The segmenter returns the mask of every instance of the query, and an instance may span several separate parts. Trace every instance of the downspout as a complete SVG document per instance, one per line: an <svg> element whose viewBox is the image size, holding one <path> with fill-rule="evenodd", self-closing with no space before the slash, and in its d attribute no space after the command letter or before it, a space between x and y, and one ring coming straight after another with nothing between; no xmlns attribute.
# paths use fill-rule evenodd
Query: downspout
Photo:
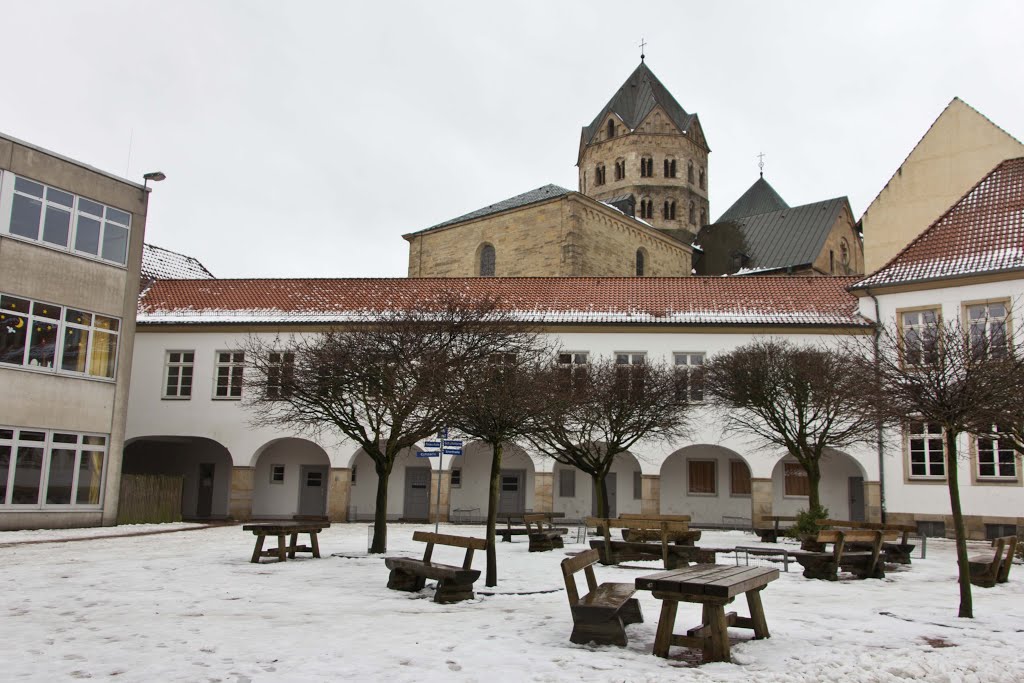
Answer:
<svg viewBox="0 0 1024 683"><path fill-rule="evenodd" d="M886 501L885 486L883 425L881 419L877 419L877 452L879 471L880 512L882 524L886 523ZM870 296L874 303L876 324L873 337L873 346L877 380L880 357L880 341L881 329L880 305L876 296L870 292L870 289L865 289L865 293Z"/></svg>

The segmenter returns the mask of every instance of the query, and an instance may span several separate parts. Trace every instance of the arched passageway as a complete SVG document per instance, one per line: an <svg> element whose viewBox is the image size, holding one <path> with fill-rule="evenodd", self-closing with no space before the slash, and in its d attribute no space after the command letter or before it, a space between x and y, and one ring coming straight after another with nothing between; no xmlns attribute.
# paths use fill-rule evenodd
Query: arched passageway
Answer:
<svg viewBox="0 0 1024 683"><path fill-rule="evenodd" d="M330 467L329 457L320 446L308 440L296 438L284 438L269 442L257 451L254 458L252 512L253 518L291 518L297 515L312 517L326 517Z"/></svg>
<svg viewBox="0 0 1024 683"><path fill-rule="evenodd" d="M232 456L225 447L216 441L201 437L177 436L149 436L133 439L126 444L122 466L122 475L165 475L181 478L181 517L187 520L223 519L228 517L232 463Z"/></svg>
<svg viewBox="0 0 1024 683"><path fill-rule="evenodd" d="M663 514L689 514L693 523L737 527L749 526L752 517L751 488L751 471L745 459L734 451L717 445L695 444L677 450L663 462L660 475L660 509Z"/></svg>
<svg viewBox="0 0 1024 683"><path fill-rule="evenodd" d="M841 451L827 450L820 462L821 477L819 492L822 506L828 509L830 518L860 521L866 520L866 472L856 459ZM772 508L775 515L791 516L808 507L808 479L802 466L791 456L784 456L776 463L772 473L772 487L773 495Z"/></svg>

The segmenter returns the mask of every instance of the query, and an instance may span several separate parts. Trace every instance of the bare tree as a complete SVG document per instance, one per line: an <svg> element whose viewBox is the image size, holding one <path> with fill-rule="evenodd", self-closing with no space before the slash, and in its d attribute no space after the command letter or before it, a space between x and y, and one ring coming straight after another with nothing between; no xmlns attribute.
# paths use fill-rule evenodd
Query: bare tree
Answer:
<svg viewBox="0 0 1024 683"><path fill-rule="evenodd" d="M547 398L534 414L535 428L525 435L534 448L560 463L577 468L591 476L597 497L598 516L607 516L609 507L606 478L616 456L642 441L665 440L686 435L691 404L688 399L683 376L664 363L617 364L611 359L599 358L590 363L572 366L549 365L540 375L538 380L547 392Z"/></svg>
<svg viewBox="0 0 1024 683"><path fill-rule="evenodd" d="M1003 336L980 334L956 321L943 323L935 320L926 326L901 331L889 326L881 328L875 357L866 348L863 355L876 363L878 380L869 399L886 423L909 430L912 447L910 469L911 476L943 477L947 482L956 540L960 591L959 617L973 617L973 609L964 520L959 491L958 464L958 438L960 434L987 431L1004 420L1021 419L1019 405L1024 374L1024 346Z"/></svg>
<svg viewBox="0 0 1024 683"><path fill-rule="evenodd" d="M550 359L553 350L540 343L538 335L524 329L517 334L511 331L506 340L505 349L480 363L468 368L464 375L458 405L449 423L460 431L490 445L492 452L486 527L487 551L486 586L497 586L497 570L495 536L496 519L500 492L500 475L504 445L521 440L535 428L532 418L544 396L538 377L538 369Z"/></svg>
<svg viewBox="0 0 1024 683"><path fill-rule="evenodd" d="M822 509L820 498L821 460L827 448L839 449L874 438L877 433L877 420L871 412L863 409L862 386L866 378L857 355L844 350L794 345L786 340L758 340L712 358L705 366L705 384L710 403L722 409L728 430L755 435L767 444L783 448L796 459L807 474L809 486L808 513L820 516Z"/></svg>
<svg viewBox="0 0 1024 683"><path fill-rule="evenodd" d="M253 411L255 424L277 424L312 434L335 430L357 443L373 462L378 479L371 553L386 551L388 481L397 456L435 433L450 417L465 370L504 348L509 318L494 299L470 300L451 295L419 301L402 309L368 313L365 321L346 328L298 335L285 340L250 335L246 345L246 403Z"/></svg>

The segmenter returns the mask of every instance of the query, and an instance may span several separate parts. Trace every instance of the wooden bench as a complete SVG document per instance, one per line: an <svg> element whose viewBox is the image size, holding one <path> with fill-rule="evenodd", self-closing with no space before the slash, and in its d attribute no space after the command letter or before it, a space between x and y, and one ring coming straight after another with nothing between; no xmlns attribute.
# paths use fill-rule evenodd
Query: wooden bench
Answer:
<svg viewBox="0 0 1024 683"><path fill-rule="evenodd" d="M607 583L597 584L593 566L599 559L597 550L588 550L563 560L561 566L574 625L570 639L572 643L583 644L593 641L598 644L608 644L624 646L628 643L624 625L643 622L643 617L638 600L632 596L637 591L631 583ZM584 569L589 593L580 598L574 574Z"/></svg>
<svg viewBox="0 0 1024 683"><path fill-rule="evenodd" d="M528 532L529 544L528 552L542 552L564 547L563 534L567 533L568 528L556 528L552 525L550 516L545 513L525 513L523 519Z"/></svg>
<svg viewBox="0 0 1024 683"><path fill-rule="evenodd" d="M667 570L684 567L692 563L715 563L715 553L725 549L700 548L691 544L684 544L671 541L678 534L686 533L697 534L694 538L699 538L700 532L689 532L687 523L678 521L653 521L635 518L619 519L595 518L586 518L587 525L601 528L603 538L590 541L591 547L599 552L600 562L607 565L633 560L661 560ZM648 532L657 536L658 542L628 541L615 541L610 538L612 528L626 529L630 530L630 538L634 538L633 533L639 532L646 536Z"/></svg>
<svg viewBox="0 0 1024 683"><path fill-rule="evenodd" d="M530 532L524 521L524 515L541 515L549 521L566 516L561 512L542 512L538 513L505 513L497 515L496 520L498 523L505 522L505 528L495 528L495 535L501 537L502 542L511 542L511 537L524 535L528 536ZM568 533L568 528L559 527L556 529L564 533ZM512 527L513 523L522 526Z"/></svg>
<svg viewBox="0 0 1024 683"><path fill-rule="evenodd" d="M427 544L422 560L402 557L385 557L386 567L391 570L388 583L390 589L415 592L423 589L427 578L438 581L434 598L435 602L443 603L474 599L473 584L480 574L480 570L472 570L472 561L475 550L485 550L487 546L486 540L476 538L417 531L413 533L413 540ZM432 562L432 555L435 545L451 546L466 549L462 567Z"/></svg>
<svg viewBox="0 0 1024 683"><path fill-rule="evenodd" d="M883 540L882 549L884 561L897 564L912 564L910 555L916 546L908 543L909 534L916 531L916 527L909 525L888 524L858 521L823 519L815 522L820 526L838 527L848 529L863 529L878 530L883 532Z"/></svg>
<svg viewBox="0 0 1024 683"><path fill-rule="evenodd" d="M764 527L754 528L754 531L759 537L762 542L777 542L780 534L785 532L798 519L794 516L780 516L768 515L761 518L766 522L773 522L773 527ZM785 527L779 527L782 522L790 523Z"/></svg>
<svg viewBox="0 0 1024 683"><path fill-rule="evenodd" d="M803 576L807 578L837 581L839 569L851 572L858 578L884 578L884 564L881 551L883 532L879 530L819 530L816 540L806 546L824 548L830 544L834 547L830 553L824 550L810 550L794 551L790 553L804 568ZM851 549L853 543L862 548L865 543L870 550Z"/></svg>
<svg viewBox="0 0 1024 683"><path fill-rule="evenodd" d="M327 522L319 521L298 521L300 522L268 523L255 523L243 525L243 531L250 531L257 537L250 563L259 563L261 557L274 557L281 563L288 558L295 558L296 553L310 553L315 559L320 557L317 534L331 525ZM267 536L276 536L278 541L277 549L262 550ZM309 545L297 545L298 534L309 534ZM290 535L290 542L285 541Z"/></svg>
<svg viewBox="0 0 1024 683"><path fill-rule="evenodd" d="M1010 569L1016 548L1017 542L1017 536L1007 536L993 539L991 551L975 555L968 558L971 583L980 587L993 587L997 583L1007 583Z"/></svg>
<svg viewBox="0 0 1024 683"><path fill-rule="evenodd" d="M673 522L673 529L668 534L668 540L673 543L692 546L701 536L701 531L689 529L689 523L691 519L689 515L669 515L621 513L619 519L625 521L631 521L645 524L649 523L658 524L663 521L668 522ZM660 542L661 534L659 528L642 529L633 527L620 529L624 541L645 542Z"/></svg>

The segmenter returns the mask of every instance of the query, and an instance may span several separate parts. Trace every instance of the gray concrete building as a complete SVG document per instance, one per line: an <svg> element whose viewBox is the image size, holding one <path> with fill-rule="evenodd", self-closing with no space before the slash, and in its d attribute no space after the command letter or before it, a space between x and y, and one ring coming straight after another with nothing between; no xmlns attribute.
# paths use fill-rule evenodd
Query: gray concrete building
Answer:
<svg viewBox="0 0 1024 683"><path fill-rule="evenodd" d="M122 452L148 196L148 188L0 133L0 388L0 529L19 529L109 525L116 522Z"/></svg>

